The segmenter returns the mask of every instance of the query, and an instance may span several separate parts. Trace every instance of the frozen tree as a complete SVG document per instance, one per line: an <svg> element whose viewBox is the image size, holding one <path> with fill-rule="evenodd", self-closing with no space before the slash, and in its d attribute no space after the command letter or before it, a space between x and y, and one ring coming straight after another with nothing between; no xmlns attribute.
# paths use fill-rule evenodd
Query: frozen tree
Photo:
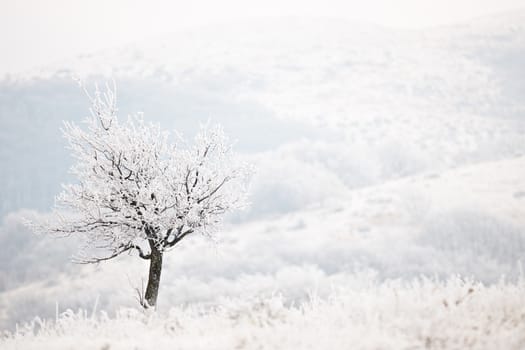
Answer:
<svg viewBox="0 0 525 350"><path fill-rule="evenodd" d="M69 122L64 122L63 133L69 144L72 154L76 161L71 170L78 181L74 184L64 185L63 190L56 199L54 220L34 226L42 231L60 235L81 235L83 242L77 260L84 263L93 263L111 259L128 252L148 261L150 265L147 286L141 302L144 307L156 306L162 267L163 256L185 237L197 233L212 237L225 213L244 205L247 180L250 173L250 166L237 160L232 150L232 145L220 127L202 126L193 143L189 144L178 135L171 142L168 133L161 131L159 125L146 123L141 115L130 116L122 123L117 117L115 88L108 88L102 93L97 89L92 97L86 92L91 102L91 116L86 119L84 128Z"/></svg>

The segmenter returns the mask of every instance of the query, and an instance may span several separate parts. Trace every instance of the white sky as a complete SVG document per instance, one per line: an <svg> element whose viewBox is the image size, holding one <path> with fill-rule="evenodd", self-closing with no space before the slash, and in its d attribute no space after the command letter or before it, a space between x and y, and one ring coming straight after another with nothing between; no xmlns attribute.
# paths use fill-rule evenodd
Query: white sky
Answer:
<svg viewBox="0 0 525 350"><path fill-rule="evenodd" d="M199 25L224 22L252 17L298 16L337 17L367 21L389 26L415 28L433 25L448 24L492 13L525 7L525 0L323 0L319 1L301 0L263 0L259 1L237 0L83 0L0 0L0 74L14 73L72 56L122 44L137 39Z"/></svg>

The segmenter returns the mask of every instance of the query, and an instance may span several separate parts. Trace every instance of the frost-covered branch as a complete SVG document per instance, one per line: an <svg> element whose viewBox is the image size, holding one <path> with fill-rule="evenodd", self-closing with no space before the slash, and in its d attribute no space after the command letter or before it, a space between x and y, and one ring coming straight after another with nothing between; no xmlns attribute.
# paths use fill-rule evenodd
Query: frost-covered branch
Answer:
<svg viewBox="0 0 525 350"><path fill-rule="evenodd" d="M83 235L85 244L81 252L83 262L97 262L111 259L125 252L136 251L141 258L150 259L151 254L147 249L154 249L161 252L172 247L188 235L195 233L210 235L216 231L224 213L243 206L245 197L247 180L251 172L250 166L238 160L232 151L232 145L220 127L203 126L191 145L179 137L172 141L167 133L162 131L159 125L145 122L141 114L130 116L123 121L117 118L116 95L114 87L106 86L104 93L97 89L92 96L86 91L91 102L91 113L82 126L65 121L62 130L75 161L71 171L77 180L74 184L64 185L63 190L56 198L55 221L36 225L42 231L63 235Z"/></svg>

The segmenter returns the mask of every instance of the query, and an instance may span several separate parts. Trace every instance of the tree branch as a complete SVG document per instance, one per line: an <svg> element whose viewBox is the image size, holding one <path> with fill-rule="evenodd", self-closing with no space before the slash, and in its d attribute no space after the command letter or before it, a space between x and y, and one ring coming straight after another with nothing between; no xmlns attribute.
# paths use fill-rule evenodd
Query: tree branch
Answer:
<svg viewBox="0 0 525 350"><path fill-rule="evenodd" d="M212 191L207 195L197 201L198 205L199 204L205 200L213 196L226 182L230 180L230 178L229 177L225 177L221 183Z"/></svg>
<svg viewBox="0 0 525 350"><path fill-rule="evenodd" d="M173 241L163 240L163 245L165 248L169 248L172 247L180 241L186 236L189 234L193 233L194 231L193 229L189 229L181 233L180 232L182 231L182 227L178 229L179 233L174 239Z"/></svg>

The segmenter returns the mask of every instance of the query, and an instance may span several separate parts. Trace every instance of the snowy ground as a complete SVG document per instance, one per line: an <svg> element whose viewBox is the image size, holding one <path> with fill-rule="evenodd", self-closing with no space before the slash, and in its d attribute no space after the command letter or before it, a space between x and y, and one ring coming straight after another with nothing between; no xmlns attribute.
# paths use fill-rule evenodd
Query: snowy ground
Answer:
<svg viewBox="0 0 525 350"><path fill-rule="evenodd" d="M149 348L153 338L160 348L265 348L464 349L524 348L525 298L521 263L525 257L525 86L521 77L525 55L525 13L519 12L479 20L459 26L415 32L392 30L336 21L254 23L230 28L206 28L194 34L180 34L86 56L1 82L0 91L1 140L0 165L10 164L0 175L4 218L0 230L0 329L15 330L15 324L31 320L38 314L43 320L0 339L0 348L97 348L104 349ZM74 72L94 80L99 75L115 75L119 84L122 112L141 110L167 128L176 128L190 134L198 122L213 118L238 140L238 149L258 166L252 189L252 208L229 218L216 245L198 236L184 242L167 257L161 285L158 316L146 316L122 307L136 307L134 288L140 288L147 267L132 255L98 266L76 266L67 262L75 250L73 241L34 237L22 224L22 216L43 215L65 174L68 161L57 138L58 121L86 115L82 97L65 77ZM91 310L86 314L66 312L67 308ZM38 172L39 178L29 182L27 174ZM110 316L91 311L95 305ZM25 156L12 159L18 149Z"/></svg>
<svg viewBox="0 0 525 350"><path fill-rule="evenodd" d="M191 306L184 308L173 308L167 316L147 315L135 309L121 309L114 318L95 310L88 312L65 312L57 316L54 323L38 319L4 338L1 348L8 349L149 349L153 346L158 349L398 349L522 349L525 345L525 306L522 299L525 289L523 281L516 285L499 284L488 287L480 284L454 278L442 284L423 279L409 283L397 281L379 284L364 277L352 281L352 288L338 288L329 299L313 297L308 301L297 305L286 306L280 297L252 300L223 300L220 306L209 308Z"/></svg>
<svg viewBox="0 0 525 350"><path fill-rule="evenodd" d="M349 346L366 349L468 348L483 349L500 348L519 349L525 346L523 334L525 324L524 291L520 261L525 250L523 197L517 188L525 188L525 157L510 160L474 165L442 173L407 178L357 191L346 201L291 214L269 221L259 221L236 225L225 231L217 248L204 240L189 241L168 257L159 301L160 315L149 319L136 311L116 311L121 305L136 306L133 287L138 287L146 268L134 257L124 257L117 262L83 270L81 276L70 273L58 278L26 285L3 294L0 300L5 317L26 313L26 318L37 313L50 316L72 305L90 310L88 315L65 313L56 327L49 320L43 327L39 321L4 340L6 348L26 349L38 344L48 344L56 349L72 346L126 348L132 344L145 349L151 340L160 337L159 346L186 348L275 348L345 348ZM93 307L110 311L108 317L101 315L91 318ZM470 277L465 280L453 276L457 274ZM130 340L132 333L141 335Z"/></svg>

